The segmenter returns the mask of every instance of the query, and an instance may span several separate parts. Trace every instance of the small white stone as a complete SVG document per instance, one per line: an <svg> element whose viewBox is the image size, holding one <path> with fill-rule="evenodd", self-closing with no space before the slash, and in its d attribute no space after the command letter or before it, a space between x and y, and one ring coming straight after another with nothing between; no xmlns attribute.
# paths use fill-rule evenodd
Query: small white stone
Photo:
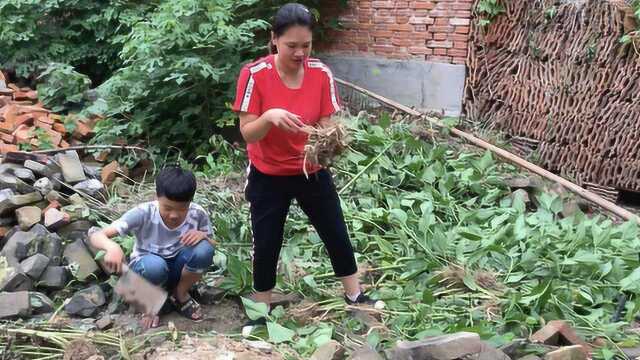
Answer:
<svg viewBox="0 0 640 360"><path fill-rule="evenodd" d="M242 335L244 338L248 338L251 334L253 329L253 326L249 325L248 326L244 326L242 329Z"/></svg>
<svg viewBox="0 0 640 360"><path fill-rule="evenodd" d="M381 300L375 301L374 308L378 310L383 310L386 306L385 302Z"/></svg>

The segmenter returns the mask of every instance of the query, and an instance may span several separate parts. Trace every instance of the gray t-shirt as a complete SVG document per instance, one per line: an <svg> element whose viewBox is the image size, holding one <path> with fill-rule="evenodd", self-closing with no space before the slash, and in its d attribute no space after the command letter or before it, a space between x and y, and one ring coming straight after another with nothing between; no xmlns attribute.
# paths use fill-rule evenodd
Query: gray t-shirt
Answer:
<svg viewBox="0 0 640 360"><path fill-rule="evenodd" d="M113 224L121 236L132 234L136 237L136 240L132 254L131 259L150 253L166 258L174 257L183 246L180 240L180 236L191 230L199 230L207 233L209 239L212 239L213 234L208 215L204 209L199 205L192 202L184 221L181 225L174 229L169 229L164 223L160 215L158 201L154 201L141 204L125 213L122 217L113 223Z"/></svg>

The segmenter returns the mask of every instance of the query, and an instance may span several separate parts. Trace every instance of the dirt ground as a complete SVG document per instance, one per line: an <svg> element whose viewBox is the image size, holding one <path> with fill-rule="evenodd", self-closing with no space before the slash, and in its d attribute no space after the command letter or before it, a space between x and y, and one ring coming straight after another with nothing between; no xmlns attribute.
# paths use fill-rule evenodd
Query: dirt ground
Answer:
<svg viewBox="0 0 640 360"><path fill-rule="evenodd" d="M270 360L283 360L282 356L274 352L269 344L262 342L238 341L219 336L197 338L193 337L187 337L177 346L170 342L166 342L142 359L165 360Z"/></svg>
<svg viewBox="0 0 640 360"><path fill-rule="evenodd" d="M241 306L235 300L225 299L213 305L202 305L204 319L199 322L194 322L183 317L175 312L162 316L160 320L160 328L156 331L168 328L170 322L177 330L187 332L191 335L182 338L179 344L167 341L154 348L147 349L144 354L139 354L137 360L243 360L281 360L282 356L272 351L271 345L263 342L255 342L239 339L235 340L221 335L209 335L214 333L229 334L240 334L242 326L247 319Z"/></svg>
<svg viewBox="0 0 640 360"><path fill-rule="evenodd" d="M235 300L225 299L217 304L211 305L201 305L204 317L202 321L195 322L188 319L175 312L160 317L160 327L165 326L172 322L178 331L199 332L207 332L214 331L220 333L229 333L234 332L239 333L243 324L247 319L241 306Z"/></svg>

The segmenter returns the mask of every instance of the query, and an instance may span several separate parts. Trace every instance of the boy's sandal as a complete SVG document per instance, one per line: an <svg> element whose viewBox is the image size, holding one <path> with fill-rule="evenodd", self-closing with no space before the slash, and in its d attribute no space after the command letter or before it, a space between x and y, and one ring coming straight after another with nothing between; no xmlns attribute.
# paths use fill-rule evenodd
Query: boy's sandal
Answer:
<svg viewBox="0 0 640 360"><path fill-rule="evenodd" d="M176 311L183 316L191 320L195 321L199 321L203 320L202 314L200 314L200 317L196 317L196 315L201 308L200 304L191 297L186 301L181 303L175 298Z"/></svg>
<svg viewBox="0 0 640 360"><path fill-rule="evenodd" d="M161 308L158 314L159 315L164 315L168 314L172 312L176 309L176 304L175 300L171 297L167 297L166 301L165 302Z"/></svg>

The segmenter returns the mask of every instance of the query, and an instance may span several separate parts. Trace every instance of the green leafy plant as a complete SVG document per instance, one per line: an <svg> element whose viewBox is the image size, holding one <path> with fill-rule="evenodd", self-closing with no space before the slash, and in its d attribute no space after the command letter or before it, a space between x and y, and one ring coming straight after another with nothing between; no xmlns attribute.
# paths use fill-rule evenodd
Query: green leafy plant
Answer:
<svg viewBox="0 0 640 360"><path fill-rule="evenodd" d="M246 11L256 0L234 1L222 0L216 1L182 0L162 3L148 17L147 21L136 24L123 41L123 46L120 56L125 66L98 88L99 93L107 102L107 121L96 129L96 142L106 142L114 137L137 138L144 136L152 141L152 146L165 147L171 145L181 149L185 156L198 152L203 153L208 147L208 139L212 134L217 120L230 112L225 104L232 96L234 83L240 66L255 49L254 39L256 31L266 29L267 22L252 18L238 18L236 14Z"/></svg>
<svg viewBox="0 0 640 360"><path fill-rule="evenodd" d="M558 11L556 6L551 6L545 10L545 17L548 19L546 20L551 20L556 16L557 12Z"/></svg>
<svg viewBox="0 0 640 360"><path fill-rule="evenodd" d="M36 128L34 132L35 138L37 139L38 143L38 148L41 149L45 150L46 149L50 149L54 148L54 147L49 134L44 129L40 128Z"/></svg>
<svg viewBox="0 0 640 360"><path fill-rule="evenodd" d="M49 108L55 112L59 112L67 110L80 110L83 106L86 99L84 95L89 89L91 85L91 80L86 76L75 71L72 66L66 64L52 63L45 71L41 73L38 79L40 82L37 87L39 99Z"/></svg>
<svg viewBox="0 0 640 360"><path fill-rule="evenodd" d="M506 11L505 10L504 6L500 4L499 0L481 0L477 3L476 10L481 16L479 23L482 26L486 26L490 24L494 18Z"/></svg>
<svg viewBox="0 0 640 360"><path fill-rule="evenodd" d="M419 339L425 336L461 331L472 331L496 342L515 337L526 337L550 319L564 319L574 324L584 337L603 336L611 341L603 352L615 352L615 342L638 338L624 330L640 306L635 294L640 292L635 282L640 264L637 254L640 249L637 223L630 222L617 226L603 216L586 216L579 212L569 218L562 215L564 199L553 193L542 191L534 197L536 206L532 211L521 195L511 196L501 179L516 171L512 166L496 162L491 153L470 153L417 140L410 135L407 125L382 121L375 125L359 119L351 119L352 147L333 167L353 245L360 263L369 268L365 280L372 288L371 295L387 303L376 326L383 326L384 332L370 332L370 324L346 314L330 263L323 251L322 243L300 210L293 206L285 231L286 238L277 285L282 291L299 293L319 304L317 312L332 314L328 323L335 334L366 336L368 342L382 349L401 339ZM250 271L250 233L243 223L249 210L244 202L233 207L223 198L207 193L197 200L210 205L217 229L225 240L229 262L235 257L240 271L234 270L225 284L237 293L248 290ZM303 357L316 347L306 336L321 329L308 329L287 315L272 320L297 334L288 341ZM634 294L627 306L626 319L617 323L609 322L616 306L615 300L620 290Z"/></svg>
<svg viewBox="0 0 640 360"><path fill-rule="evenodd" d="M636 53L636 54L640 56L639 43L640 45L640 29L638 29L625 34L619 39L622 44L631 45ZM634 11L634 14L636 18L638 23L640 24L640 0L633 0L631 4Z"/></svg>
<svg viewBox="0 0 640 360"><path fill-rule="evenodd" d="M97 2L74 0L46 1L14 0L1 0L0 11L3 20L0 24L0 68L14 71L18 77L30 78L53 62L65 63L75 67L92 78L95 82L100 82L107 77L122 64L118 54L121 49L121 37L129 32L132 25L144 19L145 14L157 6L156 2L123 1L109 2Z"/></svg>

